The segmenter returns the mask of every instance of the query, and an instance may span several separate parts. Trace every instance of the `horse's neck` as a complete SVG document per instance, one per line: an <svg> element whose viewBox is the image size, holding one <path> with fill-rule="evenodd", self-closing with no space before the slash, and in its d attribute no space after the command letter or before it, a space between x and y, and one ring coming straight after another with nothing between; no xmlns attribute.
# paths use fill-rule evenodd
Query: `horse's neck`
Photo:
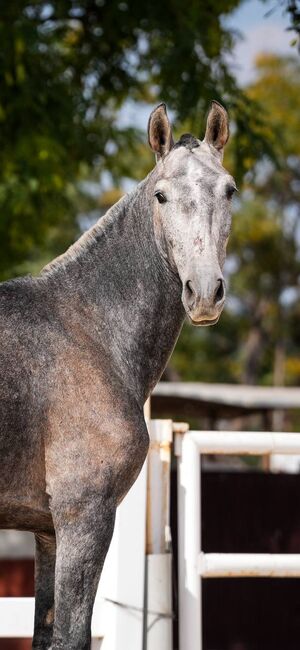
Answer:
<svg viewBox="0 0 300 650"><path fill-rule="evenodd" d="M57 276L57 286L62 282L61 291L70 293L81 314L84 305L84 319L96 351L98 339L112 369L134 394L139 402L143 402L158 380L166 364L180 331L183 320L183 309L180 296L181 290L179 281L164 263L158 251L147 196L147 188L141 186L132 196L124 199L103 217L93 229L53 265L53 274L50 267L49 280L52 274Z"/></svg>

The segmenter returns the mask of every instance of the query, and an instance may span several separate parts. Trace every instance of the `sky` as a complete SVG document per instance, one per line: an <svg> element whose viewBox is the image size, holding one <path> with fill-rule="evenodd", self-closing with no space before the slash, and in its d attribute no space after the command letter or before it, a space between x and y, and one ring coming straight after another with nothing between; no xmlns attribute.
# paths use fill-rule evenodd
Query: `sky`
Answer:
<svg viewBox="0 0 300 650"><path fill-rule="evenodd" d="M255 76L255 56L262 51L282 54L292 54L296 51L290 44L294 37L293 32L285 31L289 24L289 20L280 6L280 0L244 0L238 9L225 19L225 23L239 32L240 37L237 41L233 54L229 60L239 85L245 85L253 80ZM124 127L134 124L144 130L148 120L149 112L149 107L144 105L137 107L136 103L129 99L120 111L119 122ZM173 113L169 112L171 118ZM267 15L271 11L271 15Z"/></svg>
<svg viewBox="0 0 300 650"><path fill-rule="evenodd" d="M286 31L289 21L288 16L284 14L278 0L269 0L265 2L258 0L245 0L237 10L231 14L225 23L238 30L243 38L237 42L231 62L238 81L241 85L245 85L254 79L255 73L254 61L257 54L261 52L274 52L280 54L292 54L294 50L290 44L294 37L293 32Z"/></svg>

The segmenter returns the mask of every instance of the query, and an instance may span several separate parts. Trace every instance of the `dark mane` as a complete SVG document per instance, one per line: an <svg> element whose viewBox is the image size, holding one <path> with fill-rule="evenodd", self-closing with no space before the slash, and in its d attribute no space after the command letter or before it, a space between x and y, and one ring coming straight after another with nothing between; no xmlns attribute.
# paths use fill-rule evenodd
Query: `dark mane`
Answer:
<svg viewBox="0 0 300 650"><path fill-rule="evenodd" d="M180 138L178 142L174 145L173 149L178 147L183 146L190 150L200 146L200 141L191 134L189 133L184 133Z"/></svg>

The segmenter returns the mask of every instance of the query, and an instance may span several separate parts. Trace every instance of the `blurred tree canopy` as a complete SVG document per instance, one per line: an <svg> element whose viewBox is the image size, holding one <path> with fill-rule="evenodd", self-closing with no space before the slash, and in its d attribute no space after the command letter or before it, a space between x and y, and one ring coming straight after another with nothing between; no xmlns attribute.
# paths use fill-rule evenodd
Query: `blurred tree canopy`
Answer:
<svg viewBox="0 0 300 650"><path fill-rule="evenodd" d="M4 278L26 268L26 263L41 262L44 257L55 254L73 240L78 230L77 213L88 202L81 181L97 175L104 169L116 177L142 175L138 158L140 142L145 141L145 134L132 127L120 127L120 110L128 98L136 102L152 102L163 98L175 112L179 120L188 119L199 125L199 116L212 98L233 97L235 84L225 62L225 54L232 49L234 37L229 28L225 28L223 18L239 4L240 0L216 0L204 3L192 0L183 9L181 0L141 2L137 0L55 0L48 2L15 0L1 4L0 31L0 276ZM149 169L152 159L149 155L146 164Z"/></svg>
<svg viewBox="0 0 300 650"><path fill-rule="evenodd" d="M236 204L229 250L228 270L229 280L229 304L217 327L204 330L186 330L182 341L172 360L173 367L182 377L216 381L243 381L249 383L300 383L299 329L300 307L299 303L300 249L300 60L291 58L282 58L272 55L262 55L256 60L257 80L245 91L250 100L254 99L264 119L266 134L276 154L276 163L264 156L258 157L245 179L243 192ZM231 162L231 149L238 145L234 141L229 147L226 164Z"/></svg>
<svg viewBox="0 0 300 650"><path fill-rule="evenodd" d="M293 45L297 45L299 53L300 51L300 7L299 0L288 0L284 3L286 7L286 10L290 17L291 24L289 29L296 33L296 37L294 40Z"/></svg>
<svg viewBox="0 0 300 650"><path fill-rule="evenodd" d="M142 131L124 119L128 102L142 109L164 99L181 129L202 135L204 126L203 116L211 99L215 98L228 106L233 126L233 135L226 157L226 165L235 175L242 191L236 206L228 268L230 301L218 327L205 329L185 328L169 368L169 375L195 380L300 383L299 332L299 252L300 133L299 129L300 89L299 60L262 55L257 62L257 80L247 89L238 88L228 63L237 36L224 19L241 4L241 0L190 1L183 7L181 0L141 2L136 0L53 0L49 2L15 0L0 5L0 278L37 270L50 258L63 250L80 232L80 216L94 210L97 216L119 197L122 178L141 179L153 165L153 158L145 143L146 123ZM278 0L279 6L288 13L292 30L299 34L299 6L297 0ZM104 175L109 176L109 191L102 192Z"/></svg>
<svg viewBox="0 0 300 650"><path fill-rule="evenodd" d="M228 104L238 137L232 152L233 164L240 180L259 156L266 155L275 158L271 143L266 136L263 119L255 104L237 86L228 64L228 54L232 52L237 36L225 20L242 0L218 0L203 2L192 0L183 7L181 0L154 1L142 3L138 0L62 0L42 1L15 0L1 5L0 23L0 279L37 267L71 242L78 233L78 213L93 204L86 190L86 180L98 179L104 169L116 181L125 176L140 179L152 166L152 156L145 153L145 133L122 121L122 111L128 102L149 104L165 100L177 120L198 135L210 100L214 98Z"/></svg>

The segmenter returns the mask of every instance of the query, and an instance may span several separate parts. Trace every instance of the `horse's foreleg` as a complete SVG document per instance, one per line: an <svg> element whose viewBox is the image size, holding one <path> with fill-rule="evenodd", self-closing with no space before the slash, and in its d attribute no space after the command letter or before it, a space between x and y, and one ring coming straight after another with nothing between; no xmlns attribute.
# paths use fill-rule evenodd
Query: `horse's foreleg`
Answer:
<svg viewBox="0 0 300 650"><path fill-rule="evenodd" d="M35 596L36 600L35 609L34 634L32 648L35 650L48 650L51 645L54 616L54 590L55 568L55 555L56 551L55 536L41 535L35 535L36 545L35 570Z"/></svg>
<svg viewBox="0 0 300 650"><path fill-rule="evenodd" d="M101 572L107 551L112 537L115 515L115 507L108 503L91 503L87 505L80 504L80 512L75 516L60 509L59 515L53 517L56 529L57 549L55 577L55 617L53 637L51 650L89 650L91 642L91 620L94 601Z"/></svg>

